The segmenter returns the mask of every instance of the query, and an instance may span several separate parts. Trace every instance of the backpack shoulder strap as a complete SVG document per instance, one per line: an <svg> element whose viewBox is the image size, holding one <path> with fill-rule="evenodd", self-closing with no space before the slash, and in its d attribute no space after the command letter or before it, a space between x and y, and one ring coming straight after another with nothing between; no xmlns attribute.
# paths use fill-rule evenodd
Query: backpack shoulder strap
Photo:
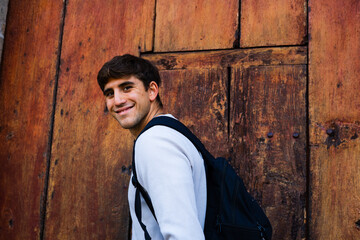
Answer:
<svg viewBox="0 0 360 240"><path fill-rule="evenodd" d="M139 223L144 232L144 236L145 240L151 240L151 238L147 230L145 225L142 221L141 204L140 194L142 195L145 201L153 215L156 221L157 221L153 206L151 202L150 196L149 196L147 192L143 187L138 181L136 172L135 161L135 145L136 141L134 141L133 149L132 162L132 169L133 175L131 180L134 187L136 188L135 193L135 213Z"/></svg>
<svg viewBox="0 0 360 240"><path fill-rule="evenodd" d="M179 121L178 120L171 117L165 116L160 116L152 119L145 127L139 135L138 137L144 132L150 128L156 125L161 125L169 127L179 132L189 139L194 145L197 149L202 155L204 159L208 159L212 157L212 156L204 146L200 140L183 124Z"/></svg>

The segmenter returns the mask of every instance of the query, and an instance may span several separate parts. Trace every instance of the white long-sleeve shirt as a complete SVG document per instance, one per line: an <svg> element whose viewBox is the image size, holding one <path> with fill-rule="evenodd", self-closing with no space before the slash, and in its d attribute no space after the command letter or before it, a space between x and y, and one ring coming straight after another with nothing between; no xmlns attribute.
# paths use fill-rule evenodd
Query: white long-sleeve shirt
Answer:
<svg viewBox="0 0 360 240"><path fill-rule="evenodd" d="M200 154L192 143L184 136L180 133L168 127L158 125L149 129L138 138L135 148L135 162L138 181L147 191L151 199L158 222L154 218L146 203L141 196L142 216L142 221L146 226L149 234L153 240L195 240L200 240L204 239L203 231L205 218L206 206L206 178L203 160ZM144 239L144 233L136 217L134 204L135 200L135 189L130 181L128 195L131 216L133 221L132 230L132 239L137 240Z"/></svg>

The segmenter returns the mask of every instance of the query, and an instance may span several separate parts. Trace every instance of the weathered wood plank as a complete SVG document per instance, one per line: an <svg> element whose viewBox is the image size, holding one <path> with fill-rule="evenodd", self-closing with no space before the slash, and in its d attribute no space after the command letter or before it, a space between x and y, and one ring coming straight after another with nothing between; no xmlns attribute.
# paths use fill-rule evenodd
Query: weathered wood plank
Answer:
<svg viewBox="0 0 360 240"><path fill-rule="evenodd" d="M360 1L355 0L345 1L338 1L334 0L326 1L309 1L309 32L310 36L309 49L309 95L310 139L310 224L310 239L342 239L350 240L360 239L360 167L359 163L360 149L360 100L360 84L359 80L360 72Z"/></svg>
<svg viewBox="0 0 360 240"><path fill-rule="evenodd" d="M286 47L282 48L271 48L227 50L199 52L150 54L142 54L143 57L149 59L157 66L159 70L170 70L196 68L225 68L229 66L239 66L246 67L264 65L264 66L271 65L287 64L294 65L307 63L307 51L306 47Z"/></svg>
<svg viewBox="0 0 360 240"><path fill-rule="evenodd" d="M241 28L240 46L243 47L268 46L293 45L305 44L307 40L306 38L307 30L307 0L279 0L275 1L261 0L241 0Z"/></svg>
<svg viewBox="0 0 360 240"><path fill-rule="evenodd" d="M273 226L273 239L303 239L305 235L304 215L305 211L306 171L306 85L306 65L281 65L279 66L265 66L234 69L233 93L231 97L231 119L232 161L233 165L243 178L248 189L258 201L266 212Z"/></svg>
<svg viewBox="0 0 360 240"><path fill-rule="evenodd" d="M164 54L150 54L143 56L153 62L160 70L164 83L161 93L164 104L169 106L167 109L178 117L195 132L214 155L219 156L231 157L233 165L244 179L249 189L260 202L269 216L274 226L274 239L300 239L304 237L304 222L306 179L306 111L305 107L306 79L306 57L307 53L305 48L268 48L270 49L228 50L212 52ZM274 135L271 139L266 136L271 130ZM298 132L299 136L293 137L294 133Z"/></svg>
<svg viewBox="0 0 360 240"><path fill-rule="evenodd" d="M228 73L226 68L211 68L211 66L205 66L201 69L167 70L160 71L163 82L163 86L160 92L165 109L165 112L171 113L178 118L196 134L206 146L213 155L218 156L230 157L226 148L228 137L228 102L227 98L228 86Z"/></svg>
<svg viewBox="0 0 360 240"><path fill-rule="evenodd" d="M44 187L49 149L48 145L53 105L53 95L56 76L56 68L58 53L59 35L63 5L62 1L49 1L43 0L30 2L18 0L12 0L9 4L6 33L3 55L0 85L0 136L1 140L0 151L0 239L38 239L41 229L41 218L43 207Z"/></svg>
<svg viewBox="0 0 360 240"><path fill-rule="evenodd" d="M239 1L235 0L222 1L210 0L205 1L201 0L185 0L181 1L157 0L156 7L156 17L155 36L154 49L156 52L190 50L211 49L218 49L231 48L235 45L239 45L238 32L238 21Z"/></svg>
<svg viewBox="0 0 360 240"><path fill-rule="evenodd" d="M129 221L127 198L127 188L129 181L129 166L131 162L132 136L105 112L104 99L96 81L97 72L105 61L109 60L115 55L126 53L138 54L138 46L146 50L152 47L153 18L155 6L154 0L134 1L129 0L120 2L115 0L105 3L101 1L68 1L63 41L61 71L59 80L52 151L51 166L48 197L49 201L46 222L46 239L128 239Z"/></svg>

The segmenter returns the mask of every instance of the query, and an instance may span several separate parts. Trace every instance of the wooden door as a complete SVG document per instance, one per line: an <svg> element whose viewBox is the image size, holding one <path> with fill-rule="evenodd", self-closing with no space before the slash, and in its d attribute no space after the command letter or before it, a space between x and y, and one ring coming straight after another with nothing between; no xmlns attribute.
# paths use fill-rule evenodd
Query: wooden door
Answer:
<svg viewBox="0 0 360 240"><path fill-rule="evenodd" d="M274 239L360 239L359 129L360 111L358 78L360 66L359 1L253 0L193 0L175 1L158 0L30 1L10 0L0 76L0 239L128 239L130 235L127 196L130 170L132 142L130 134L119 127L106 110L102 94L96 83L97 72L104 62L116 55L128 53L147 58L159 68L163 81L160 93L167 111L179 118L197 134L214 155L227 157L250 191L259 202L271 220L274 230Z"/></svg>
<svg viewBox="0 0 360 240"><path fill-rule="evenodd" d="M142 56L152 61L159 68L163 82L161 96L167 111L172 113L186 124L203 142L213 155L227 157L238 173L244 180L246 186L261 205L269 217L274 227L274 239L302 239L305 234L304 218L306 203L306 53L306 48L267 48L259 50L242 50L214 51L201 53L149 54Z"/></svg>

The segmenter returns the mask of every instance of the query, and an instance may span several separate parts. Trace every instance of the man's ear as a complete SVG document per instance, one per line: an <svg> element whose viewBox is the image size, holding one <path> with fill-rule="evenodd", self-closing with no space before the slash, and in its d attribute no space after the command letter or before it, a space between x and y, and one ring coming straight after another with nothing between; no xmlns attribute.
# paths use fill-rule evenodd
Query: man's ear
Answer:
<svg viewBox="0 0 360 240"><path fill-rule="evenodd" d="M159 88L156 82L152 81L153 82L150 82L148 89L149 100L152 102L153 100L154 102L156 98L159 93Z"/></svg>

